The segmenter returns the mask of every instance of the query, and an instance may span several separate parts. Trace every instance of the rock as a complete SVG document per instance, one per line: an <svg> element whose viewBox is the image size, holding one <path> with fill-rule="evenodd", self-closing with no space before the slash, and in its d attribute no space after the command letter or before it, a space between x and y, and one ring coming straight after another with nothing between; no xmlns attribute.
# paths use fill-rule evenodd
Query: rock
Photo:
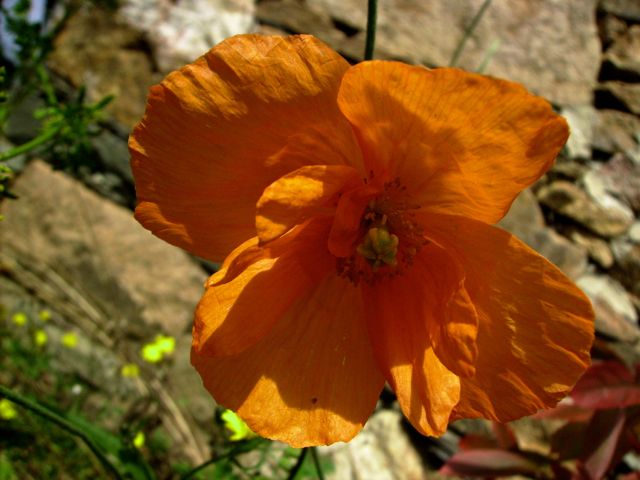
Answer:
<svg viewBox="0 0 640 480"><path fill-rule="evenodd" d="M637 326L637 315L629 295L619 283L610 277L602 275L594 275L590 274L577 279L577 285L585 292L592 302L596 315L596 330L601 333L620 341L627 342L636 342L640 337Z"/></svg>
<svg viewBox="0 0 640 480"><path fill-rule="evenodd" d="M583 181L590 194L613 197L619 200L636 212L640 213L640 164L637 164L623 154L616 154L607 162L598 166L583 176Z"/></svg>
<svg viewBox="0 0 640 480"><path fill-rule="evenodd" d="M426 474L420 456L409 440L402 427L402 414L394 410L383 409L376 412L367 422L361 433L348 443L341 443L326 447L320 447L320 452L332 456L335 464L335 470L325 476L329 480L350 479L357 480L417 480L425 478Z"/></svg>
<svg viewBox="0 0 640 480"><path fill-rule="evenodd" d="M600 37L603 47L607 48L627 31L627 26L624 21L612 14L606 14L598 19L598 24Z"/></svg>
<svg viewBox="0 0 640 480"><path fill-rule="evenodd" d="M585 248L590 258L594 260L599 266L606 269L610 268L614 262L613 254L607 242L599 238L590 235L586 235L577 231L573 231L571 234L571 240L576 244Z"/></svg>
<svg viewBox="0 0 640 480"><path fill-rule="evenodd" d="M340 45L342 53L344 54L344 43L346 40L346 35L335 27L328 12L314 10L307 7L302 3L296 0L268 0L257 3L257 16L260 21L270 26L281 26L292 32L313 32L313 34L325 42L333 46Z"/></svg>
<svg viewBox="0 0 640 480"><path fill-rule="evenodd" d="M634 150L637 146L636 136L640 134L640 119L634 115L613 110L598 110L597 117L594 127L593 144L593 148L600 151L613 154L617 152L628 153Z"/></svg>
<svg viewBox="0 0 640 480"><path fill-rule="evenodd" d="M636 22L640 22L640 3L636 0L600 0L598 7L600 10Z"/></svg>
<svg viewBox="0 0 640 480"><path fill-rule="evenodd" d="M573 243L557 233L551 228L546 227L541 229L534 229L526 236L524 241L531 247L550 261L563 271L567 276L573 279L577 278L585 272L587 268L587 250L582 246L573 244Z"/></svg>
<svg viewBox="0 0 640 480"><path fill-rule="evenodd" d="M634 215L632 210L629 205L618 199L615 195L618 193L616 188L611 188L605 181L602 175L596 173L602 168L598 168L587 173L582 179L581 183L584 189L591 199L602 208L610 212L615 212L615 216L629 219L629 226L633 223Z"/></svg>
<svg viewBox="0 0 640 480"><path fill-rule="evenodd" d="M619 36L605 53L603 59L605 64L602 68L614 70L606 75L609 76L616 76L623 80L634 81L640 80L640 25L632 25L624 35Z"/></svg>
<svg viewBox="0 0 640 480"><path fill-rule="evenodd" d="M595 19L596 0L541 0L534 2L527 0L513 0L509 2L492 2L466 46L458 64L464 68L474 70L480 65L495 41L501 42L485 73L523 83L530 89L558 104L564 105L587 104L591 101L592 91L600 66L600 48ZM404 0L384 0L379 3L377 39L377 58L401 59L430 66L444 66L448 64L464 31L483 2L479 0L437 0L426 2L408 2ZM362 0L305 0L309 7L330 16L337 22L351 30L350 43L355 39L359 41L358 58L362 55L364 36L356 32L364 32L366 21L366 8ZM343 50L340 44L332 44L336 48Z"/></svg>
<svg viewBox="0 0 640 480"><path fill-rule="evenodd" d="M634 294L640 296L640 244L631 242L624 239L618 239L612 243L612 249L616 264L616 270L614 273L627 288Z"/></svg>
<svg viewBox="0 0 640 480"><path fill-rule="evenodd" d="M136 29L145 33L151 45L157 64L162 72L166 73L193 61L219 42L232 35L249 32L255 29L254 20L255 6L252 0L122 0L119 13L124 22Z"/></svg>
<svg viewBox="0 0 640 480"><path fill-rule="evenodd" d="M41 121L35 118L34 114L37 110L45 107L45 101L38 95L34 94L30 94L11 106L6 123L3 127L2 134L13 143L17 145L24 143L36 137L40 131L42 127Z"/></svg>
<svg viewBox="0 0 640 480"><path fill-rule="evenodd" d="M620 103L621 107L636 115L640 115L640 84L634 83L628 83L616 81L610 81L599 85L596 95L596 102L605 102L609 104L616 101Z"/></svg>
<svg viewBox="0 0 640 480"><path fill-rule="evenodd" d="M4 271L9 271L52 304L66 305L68 316L86 325L85 331L100 334L107 345L127 335L147 337L160 330L176 335L190 330L193 310L202 293L202 282L207 276L185 253L152 236L134 220L130 211L110 203L59 171L55 172L46 164L34 160L16 181L13 189L20 199L3 202L0 212L5 216L0 234L0 253Z"/></svg>
<svg viewBox="0 0 640 480"><path fill-rule="evenodd" d="M506 216L497 225L515 235L532 248L552 262L571 278L577 278L585 272L587 265L586 249L575 245L551 229L545 226L542 212L533 193L529 190L524 190L515 200Z"/></svg>
<svg viewBox="0 0 640 480"><path fill-rule="evenodd" d="M527 236L528 232L533 229L543 228L545 225L543 213L539 206L535 195L529 188L521 192L512 204L508 212L505 216L497 225L522 239Z"/></svg>
<svg viewBox="0 0 640 480"><path fill-rule="evenodd" d="M66 22L64 28L54 41L54 49L47 61L52 70L67 80L76 88L86 86L88 101L95 102L108 95L114 95L114 99L107 107L107 111L118 121L130 128L141 118L144 112L148 88L159 79L153 74L151 61L138 46L144 43L143 35L117 20L114 12L97 7L94 2L83 2Z"/></svg>
<svg viewBox="0 0 640 480"><path fill-rule="evenodd" d="M578 187L569 182L563 181L556 181L548 185L543 186L538 192L538 198L541 203L557 213L573 220L599 235L606 237L613 237L624 234L634 221L633 215L629 216L628 211L615 208L608 208L597 203Z"/></svg>
<svg viewBox="0 0 640 480"><path fill-rule="evenodd" d="M640 221L635 221L629 230L628 234L629 238L632 242L636 244L640 244Z"/></svg>
<svg viewBox="0 0 640 480"><path fill-rule="evenodd" d="M596 112L592 105L577 105L568 107L561 109L561 115L565 117L569 125L571 134L565 146L569 159L591 159L591 147L593 135L593 126L596 120Z"/></svg>
<svg viewBox="0 0 640 480"><path fill-rule="evenodd" d="M92 143L98 154L102 163L106 170L116 173L120 177L133 186L133 176L130 165L130 155L128 149L126 140L105 129L101 131L99 135L94 138Z"/></svg>
<svg viewBox="0 0 640 480"><path fill-rule="evenodd" d="M575 181L581 179L589 169L586 165L577 161L559 157L551 168L550 173L560 178L569 179Z"/></svg>

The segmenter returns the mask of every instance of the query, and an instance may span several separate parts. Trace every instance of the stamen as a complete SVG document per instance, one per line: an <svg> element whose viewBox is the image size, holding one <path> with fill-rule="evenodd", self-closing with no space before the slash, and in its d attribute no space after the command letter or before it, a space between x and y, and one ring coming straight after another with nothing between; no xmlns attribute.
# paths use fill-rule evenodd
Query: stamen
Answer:
<svg viewBox="0 0 640 480"><path fill-rule="evenodd" d="M374 271L384 264L394 267L398 264L396 258L399 240L397 236L390 233L384 226L376 227L370 228L364 238L364 241L356 248L356 252L368 260ZM386 216L383 216L383 219L386 223Z"/></svg>
<svg viewBox="0 0 640 480"><path fill-rule="evenodd" d="M383 190L378 197L370 201L361 219L361 242L350 257L337 259L338 275L348 279L356 285L361 281L372 284L383 278L397 275L413 264L413 258L427 242L422 227L416 222L413 210L420 208L409 203L405 188L397 178L393 181L385 183Z"/></svg>

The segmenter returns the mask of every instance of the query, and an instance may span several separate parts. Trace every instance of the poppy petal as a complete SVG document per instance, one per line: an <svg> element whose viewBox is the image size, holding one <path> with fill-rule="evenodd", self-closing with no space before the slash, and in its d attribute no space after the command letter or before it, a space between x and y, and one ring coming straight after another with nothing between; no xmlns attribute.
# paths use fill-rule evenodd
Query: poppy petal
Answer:
<svg viewBox="0 0 640 480"><path fill-rule="evenodd" d="M280 178L265 189L257 204L256 225L257 234L261 242L268 242L282 235L294 226L315 215L326 213L332 213L336 206L341 193L347 189L355 188L361 181L361 177L354 168L344 165L315 165L302 167Z"/></svg>
<svg viewBox="0 0 640 480"><path fill-rule="evenodd" d="M283 441L295 447L325 444L349 440L358 433L373 410L385 380L376 365L364 321L361 296L358 288L330 273L311 291L297 302L262 340L240 354L230 357L214 358L202 355L192 349L192 362L201 375L205 386L217 402L237 412L253 431L265 437Z"/></svg>
<svg viewBox="0 0 640 480"><path fill-rule="evenodd" d="M465 285L479 317L477 344L478 351L475 377L461 379L461 397L453 418L482 417L504 422L533 413L540 409L552 407L567 394L590 363L589 354L594 335L594 314L590 303L583 293L556 267L512 235L500 229L472 219L456 216L425 213L420 217L425 230L459 260L465 269L466 277Z"/></svg>
<svg viewBox="0 0 640 480"><path fill-rule="evenodd" d="M446 430L451 412L459 399L461 381L452 369L468 374L473 372L473 360L455 341L439 341L447 334L438 334L438 343L433 341L434 332L448 328L443 324L449 321L469 325L474 323L475 313L472 307L463 308L465 293L460 300L455 300L464 290L462 285L461 270L444 250L432 242L421 250L414 266L408 271L363 287L363 295L369 326L369 330L377 360L398 398L401 407L407 417L418 430L427 435L440 435ZM455 315L448 312L452 305L456 306ZM461 319L467 314L473 319Z"/></svg>
<svg viewBox="0 0 640 480"><path fill-rule="evenodd" d="M196 310L193 331L193 345L198 354L209 356L228 356L240 353L261 339L295 302L335 268L333 260L326 248L326 240L330 223L328 218L319 218L309 222L291 234L280 238L267 248L256 247L255 241L246 242L241 252L233 251L232 260L211 278L205 293Z"/></svg>
<svg viewBox="0 0 640 480"><path fill-rule="evenodd" d="M243 35L227 39L193 63L171 74L160 84L151 89L144 118L134 130L129 143L138 200L135 217L158 237L205 258L219 262L237 245L254 236L256 203L267 186L284 175L304 165L333 164L351 165L361 169L361 155L350 126L335 104L341 77L349 67L346 61L320 41L310 36L277 37L253 35Z"/></svg>
<svg viewBox="0 0 640 480"><path fill-rule="evenodd" d="M554 113L546 101L530 94L519 84L449 68L428 69L396 62L375 61L361 63L351 68L344 76L338 98L339 107L352 124L366 160L367 166L376 176L389 180L399 179L407 188L413 201L427 209L448 214L458 214L478 219L487 223L494 223L504 216L517 194L538 179L549 168L569 135L566 121Z"/></svg>

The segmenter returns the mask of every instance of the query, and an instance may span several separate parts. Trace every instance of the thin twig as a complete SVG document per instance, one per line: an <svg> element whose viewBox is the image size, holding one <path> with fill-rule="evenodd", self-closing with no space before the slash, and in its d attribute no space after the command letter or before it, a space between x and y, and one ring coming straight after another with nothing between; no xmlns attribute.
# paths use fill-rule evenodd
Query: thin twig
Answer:
<svg viewBox="0 0 640 480"><path fill-rule="evenodd" d="M367 24L366 35L365 47L364 60L372 60L375 46L375 41L377 22L377 0L368 0Z"/></svg>
<svg viewBox="0 0 640 480"><path fill-rule="evenodd" d="M0 396L4 396L13 402L55 424L67 432L80 438L85 444L96 456L100 461L105 469L109 471L113 476L113 478L119 479L123 478L117 469L109 460L94 441L83 431L58 414L33 401L18 394L12 390L0 385Z"/></svg>
<svg viewBox="0 0 640 480"><path fill-rule="evenodd" d="M298 457L296 463L290 471L288 477L287 475L287 480L294 480L296 476L300 470L304 462L307 452L310 448L306 447L301 450L301 452Z"/></svg>
<svg viewBox="0 0 640 480"><path fill-rule="evenodd" d="M464 49L468 40L474 31L477 25L487 9L491 3L492 0L485 0L480 8L465 31L463 37L457 46L455 50L449 63L449 66L452 67L456 66L460 56Z"/></svg>

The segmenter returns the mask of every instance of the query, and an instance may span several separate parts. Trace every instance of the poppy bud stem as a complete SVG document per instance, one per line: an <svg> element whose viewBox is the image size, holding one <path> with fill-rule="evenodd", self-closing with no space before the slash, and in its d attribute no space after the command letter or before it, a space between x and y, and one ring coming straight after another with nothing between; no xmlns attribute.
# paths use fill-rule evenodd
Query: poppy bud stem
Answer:
<svg viewBox="0 0 640 480"><path fill-rule="evenodd" d="M375 38L377 22L377 0L368 0L367 28L366 33L366 40L365 47L364 60L371 60L373 56L375 44Z"/></svg>

